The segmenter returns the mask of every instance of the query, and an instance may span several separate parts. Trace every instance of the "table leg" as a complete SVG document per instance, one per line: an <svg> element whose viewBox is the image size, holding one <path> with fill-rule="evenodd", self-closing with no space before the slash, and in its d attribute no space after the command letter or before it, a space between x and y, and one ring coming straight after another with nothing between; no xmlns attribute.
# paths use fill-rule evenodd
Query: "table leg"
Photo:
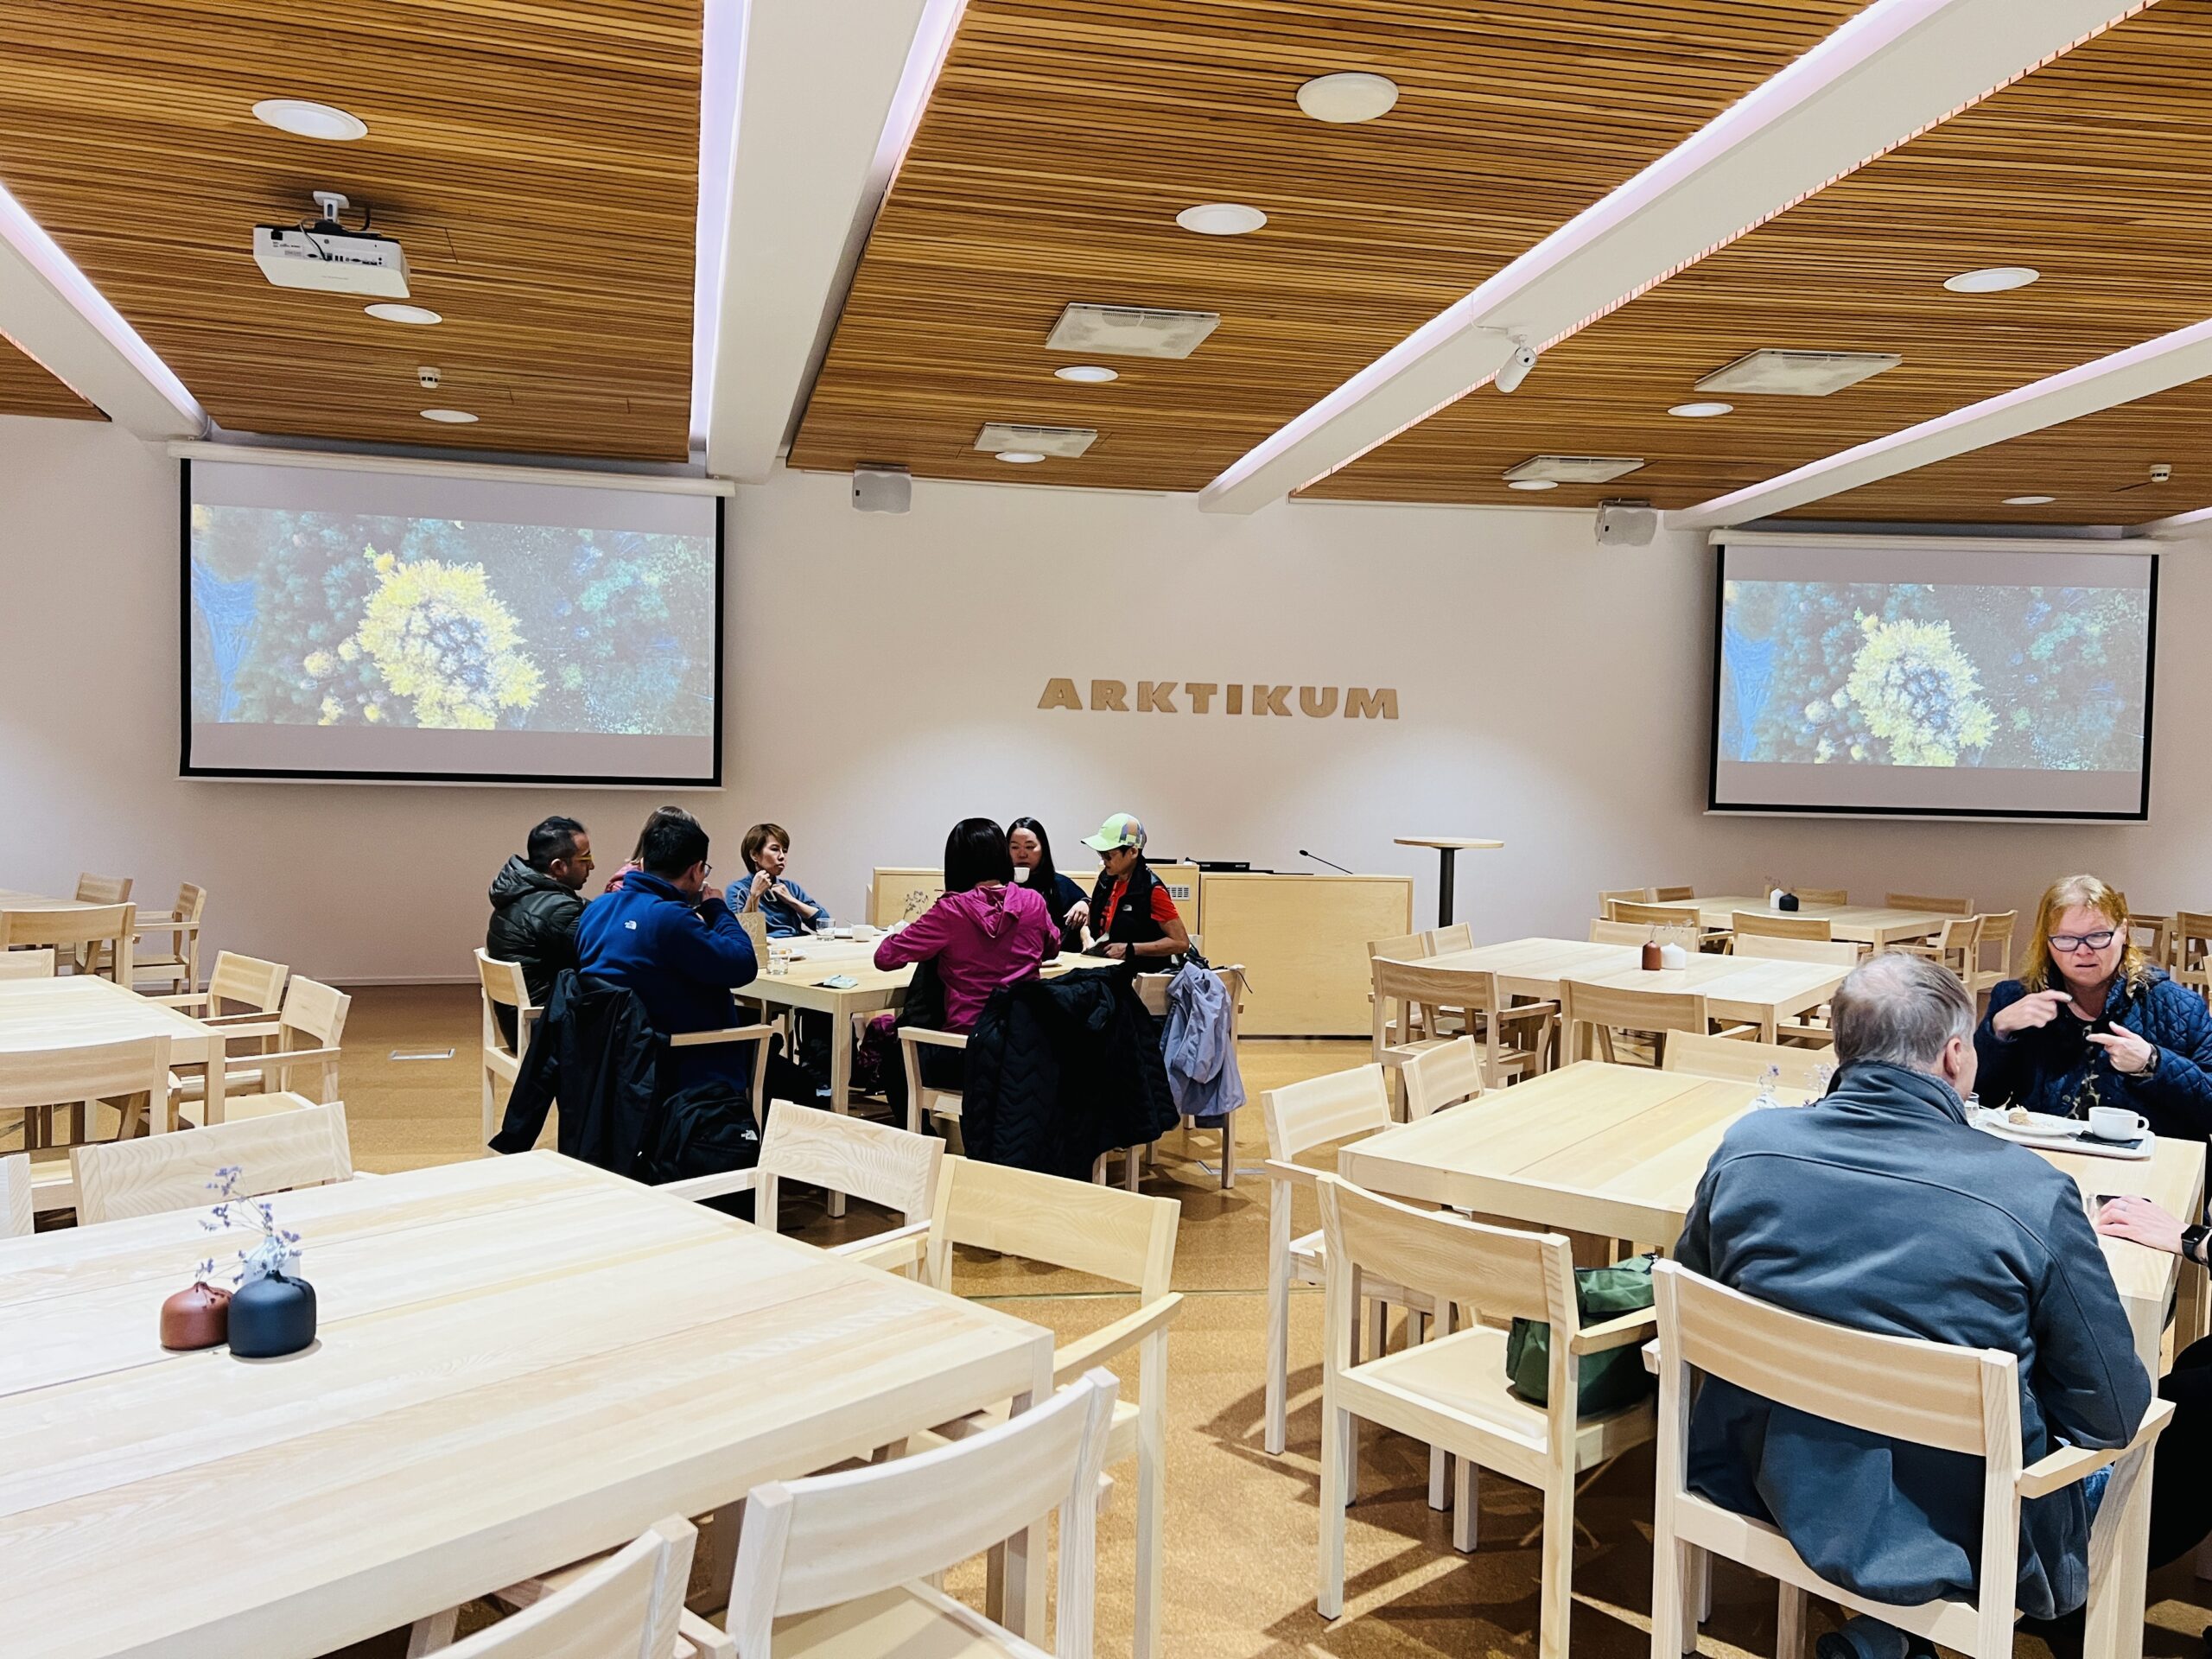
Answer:
<svg viewBox="0 0 2212 1659"><path fill-rule="evenodd" d="M828 1016L831 1024L830 1044L830 1107L838 1115L849 1115L851 1069L851 1018L842 1007L834 1008ZM833 1190L828 1196L828 1215L833 1218L843 1217L846 1208L845 1194Z"/></svg>
<svg viewBox="0 0 2212 1659"><path fill-rule="evenodd" d="M1453 921L1455 862L1457 849L1446 847L1440 849L1439 927L1449 927Z"/></svg>
<svg viewBox="0 0 2212 1659"><path fill-rule="evenodd" d="M224 1046L219 1039L210 1045L214 1052L206 1068L203 1118L205 1123L211 1126L225 1122L226 1073ZM175 1122L173 1104L165 1101L162 1109L161 1130L175 1129Z"/></svg>

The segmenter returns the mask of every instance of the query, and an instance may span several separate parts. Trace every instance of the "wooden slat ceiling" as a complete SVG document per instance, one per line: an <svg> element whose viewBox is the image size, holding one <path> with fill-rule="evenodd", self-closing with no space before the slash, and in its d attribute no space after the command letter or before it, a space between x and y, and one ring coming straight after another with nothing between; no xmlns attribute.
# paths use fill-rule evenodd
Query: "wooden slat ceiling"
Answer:
<svg viewBox="0 0 2212 1659"><path fill-rule="evenodd" d="M923 123L876 223L790 457L797 467L842 470L863 461L903 461L921 475L1009 480L1014 469L971 448L987 420L1096 426L1103 435L1088 456L1022 468L1021 480L1189 491L1552 230L1631 175L1859 10L1861 0L971 0ZM1110 359L1118 383L1081 388L1051 378L1070 359L1045 350L1046 332L1072 301L1220 310L1224 323L1191 359ZM1398 107L1379 122L1338 128L1306 118L1294 96L1306 78L1351 68L1385 73L1402 85ZM1218 239L1180 231L1173 218L1183 207L1216 200L1250 202L1271 215L1257 235Z"/></svg>
<svg viewBox="0 0 2212 1659"><path fill-rule="evenodd" d="M103 420L105 416L5 337L0 335L0 414L53 418Z"/></svg>
<svg viewBox="0 0 2212 1659"><path fill-rule="evenodd" d="M240 431L680 461L687 451L702 0L0 0L0 178L225 428ZM399 238L413 269L414 301L445 315L438 327L406 327L366 318L362 297L280 289L266 283L251 257L251 226L308 217L314 188L334 188L374 207L375 228ZM339 144L293 137L256 122L250 106L276 96L334 102L368 123L366 139ZM474 426L439 426L419 416L428 405L477 412ZM417 365L437 365L444 383L429 395L415 385Z"/></svg>
<svg viewBox="0 0 2212 1659"><path fill-rule="evenodd" d="M1510 398L1485 388L1311 488L1328 498L1590 505L1608 496L1646 496L1665 508L1688 505L2212 315L2212 0L2167 0L1828 188L1554 348ZM1978 500L1946 480L1919 493L1910 475L1879 488L1885 515L1917 521L2107 523L2114 513L2105 489L2144 477L2145 457L2130 421L2097 422L2055 436L2082 488L2071 495L1996 471L1944 470L1943 480L1987 480ZM1745 353L1763 346L1901 352L1904 365L1827 399L1736 397L1736 414L1703 422L1667 416L1667 405L1694 397L1694 382ZM1646 456L1646 468L1607 486L1565 486L1540 496L1507 492L1499 474L1533 453ZM2043 281L2005 295L1958 296L1939 286L1948 275L1999 264L2038 267ZM2154 515L2212 501L2212 469L2202 470L2195 496L2179 482L2157 493ZM2063 495L2049 508L2004 508L2001 497L2031 491ZM1833 502L1801 508L1808 518L1839 516ZM2153 498L2147 490L2122 499L2122 512Z"/></svg>

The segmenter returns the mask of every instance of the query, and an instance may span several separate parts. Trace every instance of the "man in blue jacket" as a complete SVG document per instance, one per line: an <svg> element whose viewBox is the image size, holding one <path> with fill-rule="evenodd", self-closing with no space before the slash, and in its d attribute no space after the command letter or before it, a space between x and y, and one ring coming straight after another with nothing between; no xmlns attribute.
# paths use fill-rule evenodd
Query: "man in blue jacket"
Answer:
<svg viewBox="0 0 2212 1659"><path fill-rule="evenodd" d="M2040 1459L2059 1443L2107 1449L2132 1440L2152 1394L2075 1181L2029 1149L1969 1128L1963 1098L1974 1086L1974 1007L1959 980L1937 963L1891 953L1856 969L1833 999L1838 1072L1825 1099L1808 1109L1755 1110L1732 1125L1707 1169L1676 1252L1683 1266L1764 1301L1853 1328L2018 1355L2024 1461ZM1872 1600L1906 1605L1974 1592L1981 1520L1981 1462L1963 1454L1904 1444L1787 1409L1708 1377L1692 1410L1688 1471L1693 1489L1724 1507L1774 1522L1815 1572ZM2090 1495L2078 1484L2023 1506L2017 1606L2039 1620L2072 1612L2086 1601ZM1821 1640L1821 1659L1892 1659L1906 1650L1903 1633L1868 1618Z"/></svg>
<svg viewBox="0 0 2212 1659"><path fill-rule="evenodd" d="M730 991L753 980L758 969L750 940L716 888L708 885L709 837L695 821L658 818L645 831L639 868L621 886L586 906L575 934L579 971L627 987L639 997L653 1030L666 1035L724 1029L739 1023ZM726 1082L741 1096L747 1091L752 1049L741 1044L673 1050L679 1071L671 1085L683 1088L708 1079Z"/></svg>

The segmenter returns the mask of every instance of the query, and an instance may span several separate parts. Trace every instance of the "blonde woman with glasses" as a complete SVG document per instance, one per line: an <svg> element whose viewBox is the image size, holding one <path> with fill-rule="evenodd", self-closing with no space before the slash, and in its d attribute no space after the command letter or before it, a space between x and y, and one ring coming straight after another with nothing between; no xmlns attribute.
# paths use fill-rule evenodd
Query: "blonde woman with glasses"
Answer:
<svg viewBox="0 0 2212 1659"><path fill-rule="evenodd" d="M2202 1140L2212 1134L2212 1021L2202 996L2176 983L2128 942L2126 902L2113 887L2092 874L2058 880L2044 894L2022 976L1996 986L1976 1036L1981 1102L2077 1117L2100 1103L2141 1112L2156 1134Z"/></svg>

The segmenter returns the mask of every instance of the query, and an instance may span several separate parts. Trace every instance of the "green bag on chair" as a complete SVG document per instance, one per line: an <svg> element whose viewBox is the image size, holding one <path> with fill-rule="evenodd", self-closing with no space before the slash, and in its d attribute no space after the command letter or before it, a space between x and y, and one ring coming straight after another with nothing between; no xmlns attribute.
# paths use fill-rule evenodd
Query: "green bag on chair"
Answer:
<svg viewBox="0 0 2212 1659"><path fill-rule="evenodd" d="M1633 1404L1655 1390L1656 1382L1644 1367L1640 1344L1630 1344L1609 1351L1583 1356L1579 1363L1578 1403L1580 1416L1592 1416ZM1653 1306L1652 1256L1646 1255L1609 1267L1576 1270L1577 1305L1584 1324L1593 1324ZM1508 1379L1515 1392L1534 1405L1546 1405L1548 1393L1550 1332L1549 1323L1516 1317L1510 1330L1504 1355Z"/></svg>

